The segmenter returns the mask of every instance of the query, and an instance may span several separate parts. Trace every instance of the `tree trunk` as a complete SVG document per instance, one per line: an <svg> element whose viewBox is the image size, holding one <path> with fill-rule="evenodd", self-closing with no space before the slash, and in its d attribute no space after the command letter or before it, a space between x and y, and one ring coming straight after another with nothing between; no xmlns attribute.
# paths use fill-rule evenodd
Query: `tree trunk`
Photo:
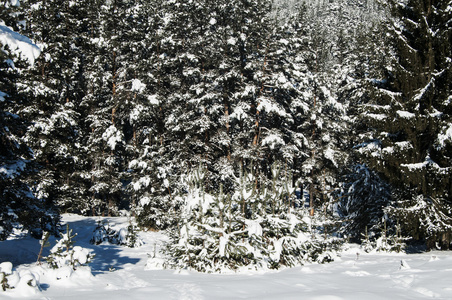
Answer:
<svg viewBox="0 0 452 300"><path fill-rule="evenodd" d="M226 120L226 134L229 138L230 129L229 116L229 106L226 99L227 96L225 96L224 105L224 113ZM231 147L230 142L228 142L227 149L227 160L230 161L231 159Z"/></svg>
<svg viewBox="0 0 452 300"><path fill-rule="evenodd" d="M309 193L310 207L310 216L314 216L314 204L315 190L313 182L310 185Z"/></svg>

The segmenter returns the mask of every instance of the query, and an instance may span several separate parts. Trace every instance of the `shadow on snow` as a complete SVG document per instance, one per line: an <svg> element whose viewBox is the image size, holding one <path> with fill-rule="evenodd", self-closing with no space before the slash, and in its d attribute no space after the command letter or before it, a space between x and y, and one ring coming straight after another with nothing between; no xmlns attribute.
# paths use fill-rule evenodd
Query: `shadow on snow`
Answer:
<svg viewBox="0 0 452 300"><path fill-rule="evenodd" d="M121 246L106 244L96 245L90 244L93 232L97 225L95 218L89 218L79 221L68 222L69 228L73 234L78 234L73 238L74 246L80 246L84 248L91 249L95 255L92 262L89 265L94 275L110 271L112 267L116 270L122 269L127 264L137 264L141 259L122 256L121 254L123 247ZM23 235L4 241L0 241L0 262L10 261L15 266L23 264L32 264L37 262L38 254L40 250L40 245L39 240L31 238L29 235ZM51 236L49 239L50 246L43 249L42 257L46 257L50 254L50 250L56 243L59 238ZM61 229L66 232L66 225L64 224Z"/></svg>
<svg viewBox="0 0 452 300"><path fill-rule="evenodd" d="M73 230L73 233L77 233L77 237L74 237L75 244L84 248L92 249L95 256L89 265L91 268L94 275L110 271L113 267L116 270L122 269L126 264L137 264L141 259L122 256L121 254L123 246L108 244L94 245L89 242L91 239L94 231L98 224L95 218L90 218L79 221L68 222L69 228Z"/></svg>

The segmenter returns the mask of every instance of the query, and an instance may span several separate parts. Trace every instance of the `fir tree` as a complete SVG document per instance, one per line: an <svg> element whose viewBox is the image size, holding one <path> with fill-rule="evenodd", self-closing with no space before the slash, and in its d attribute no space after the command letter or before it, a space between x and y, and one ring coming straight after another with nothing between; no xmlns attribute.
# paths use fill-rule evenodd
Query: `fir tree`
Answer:
<svg viewBox="0 0 452 300"><path fill-rule="evenodd" d="M6 239L11 233L14 228L26 229L37 236L41 236L41 230L55 231L58 218L53 202L35 196L29 183L36 168L33 152L23 138L27 131L28 119L21 117L19 113L26 100L20 92L19 82L23 79L22 75L30 66L30 62L16 58L9 45L1 45L0 58L0 145L0 199L1 203L0 240ZM0 12L0 22L5 16L8 21L15 18L7 10ZM38 51L38 47L30 42L31 51ZM6 28L2 26L0 30L11 30Z"/></svg>
<svg viewBox="0 0 452 300"><path fill-rule="evenodd" d="M394 217L400 220L403 232L410 234L415 240L427 240L430 247L438 240L448 247L451 226L450 211L450 171L445 150L448 138L444 135L450 115L450 110L446 104L450 96L450 62L446 62L450 56L450 24L446 1L391 1L390 6L393 18L389 23L388 28L394 53L392 64L386 66L386 80L375 85L373 100L367 107L365 114L369 128L376 128L372 136L372 140L363 145L362 152L379 154L370 159L370 166L381 172L395 188L395 204L391 212ZM444 141L443 147L436 146Z"/></svg>
<svg viewBox="0 0 452 300"><path fill-rule="evenodd" d="M93 2L91 3L98 13L90 15L90 28L92 53L88 58L89 66L84 73L89 83L87 87L88 91L82 102L86 115L85 129L87 133L84 143L87 154L90 158L89 169L85 170L83 176L90 179L90 191L91 200L88 206L92 214L113 215L117 214L124 191L125 154L127 121L132 93L128 88L128 76L127 62L130 52L125 39L125 32L128 28L131 14L132 2L128 1L118 1L108 2L104 4Z"/></svg>
<svg viewBox="0 0 452 300"><path fill-rule="evenodd" d="M325 3L317 14L314 7L310 7L305 11L301 10L298 17L293 24L298 28L295 36L300 42L299 66L304 68L304 77L298 84L300 92L297 97L297 101L300 106L297 112L297 124L296 131L303 134L303 145L300 177L303 177L303 186L307 187L312 215L317 208L323 211L334 201L332 192L338 188L338 181L339 175L348 155L344 150L348 142L344 134L348 126L346 113L347 103L338 97L336 93L337 87L335 78L337 69L335 65L337 58L327 49L333 50L340 42L336 40L338 27L334 25L335 17L342 13L335 11L338 7L336 3Z"/></svg>
<svg viewBox="0 0 452 300"><path fill-rule="evenodd" d="M46 258L48 264L51 268L55 269L62 268L67 266L71 267L75 271L79 266L84 266L90 263L93 256L88 249L78 246L74 246L74 242L73 238L77 235L72 233L72 229L67 226L66 233L61 234L61 238L50 251L50 254Z"/></svg>
<svg viewBox="0 0 452 300"><path fill-rule="evenodd" d="M74 192L73 185L77 186L79 178L74 174L83 155L80 150L81 134L79 105L84 93L84 82L82 74L82 65L84 58L82 51L83 43L75 37L81 35L84 29L80 24L79 6L75 3L71 3L24 1L23 8L27 26L23 28L24 32L30 35L42 48L42 54L33 67L25 75L21 84L23 93L27 100L20 112L32 121L25 138L33 149L36 161L40 164L40 169L36 176L38 184L32 184L39 197L53 201L66 211L76 209L76 203L80 201L79 194Z"/></svg>

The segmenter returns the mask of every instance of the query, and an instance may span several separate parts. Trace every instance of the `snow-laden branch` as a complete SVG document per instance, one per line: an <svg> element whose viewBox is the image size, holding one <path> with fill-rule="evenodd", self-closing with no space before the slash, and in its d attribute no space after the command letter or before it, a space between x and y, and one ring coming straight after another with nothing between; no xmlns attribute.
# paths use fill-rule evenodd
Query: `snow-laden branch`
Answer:
<svg viewBox="0 0 452 300"><path fill-rule="evenodd" d="M0 24L0 43L3 47L7 46L13 53L19 57L26 59L33 66L35 59L41 54L41 49L36 45L27 37L20 34L14 31L8 27Z"/></svg>

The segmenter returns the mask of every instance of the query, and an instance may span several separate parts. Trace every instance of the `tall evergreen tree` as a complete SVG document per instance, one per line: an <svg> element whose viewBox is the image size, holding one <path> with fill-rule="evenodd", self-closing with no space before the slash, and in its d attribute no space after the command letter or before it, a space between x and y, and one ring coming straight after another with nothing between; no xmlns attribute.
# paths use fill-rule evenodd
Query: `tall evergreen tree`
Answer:
<svg viewBox="0 0 452 300"><path fill-rule="evenodd" d="M165 118L168 109L165 91L167 87L163 71L166 61L165 47L164 42L166 35L164 28L165 20L164 2L157 0L155 1L144 1L139 4L139 10L137 14L136 34L141 35L136 44L136 65L132 89L134 94L133 107L131 111L129 120L132 131L132 139L128 140L127 151L129 156L128 167L131 173L131 182L128 187L132 209L133 209L141 226L156 229L163 229L174 223L175 217L175 201L173 197L173 185L169 185L166 171L169 160L167 149L168 142L166 133Z"/></svg>
<svg viewBox="0 0 452 300"><path fill-rule="evenodd" d="M367 105L367 110L364 114L367 119L368 128L375 128L371 140L364 144L362 151L371 154L370 166L382 173L395 189L395 202L392 212L393 217L399 219L404 230L416 240L426 240L431 248L439 240L446 248L450 244L451 218L450 180L451 176L447 151L450 141L447 132L450 119L450 50L450 5L445 1L391 1L390 6L393 18L388 26L394 53L393 60L387 67L385 81L376 82L375 87L374 101Z"/></svg>
<svg viewBox="0 0 452 300"><path fill-rule="evenodd" d="M22 30L42 46L42 54L33 67L24 77L22 84L22 91L28 100L20 112L32 122L28 130L25 138L34 151L36 160L40 165L40 170L36 175L34 186L38 197L45 198L56 203L64 209L68 209L72 202L77 202L78 193L74 192L73 185L77 182L77 178L73 176L77 164L81 158L79 151L80 133L80 114L78 107L84 92L84 84L82 72L83 55L78 37L83 29L80 25L78 3L74 3L54 1L24 1L23 6L27 26Z"/></svg>
<svg viewBox="0 0 452 300"><path fill-rule="evenodd" d="M342 71L337 63L340 44L338 31L346 24L351 27L353 23L344 16L350 16L341 11L340 1L323 2L320 8L309 2L297 21L299 29L297 35L301 45L299 57L303 60L305 72L304 80L298 84L300 92L298 101L303 104L297 116L297 130L302 133L304 137L303 154L301 168L301 174L303 185L308 191L311 210L313 215L315 208L328 207L334 199L332 192L339 187L339 176L348 156L345 150L348 141L344 133L348 127L348 120L346 114L348 99L338 98L338 92L337 77Z"/></svg>
<svg viewBox="0 0 452 300"><path fill-rule="evenodd" d="M34 195L31 187L28 183L37 166L33 156L33 152L22 137L27 131L28 120L20 116L19 112L27 100L20 92L20 83L22 74L30 67L31 62L24 59L19 59L15 54L23 55L22 51L39 53L39 48L29 40L4 25L0 25L0 35L6 34L10 36L7 40L21 39L26 44L27 49L15 49L15 43L5 44L0 43L0 204L0 240L6 239L12 232L13 228L29 230L37 236L41 235L41 230L54 231L59 218L52 202L44 198L38 198ZM8 22L13 22L15 14L11 14L8 10L3 10L4 5L8 8L9 1L0 3L0 24L4 18ZM18 28L17 22L14 27Z"/></svg>
<svg viewBox="0 0 452 300"><path fill-rule="evenodd" d="M337 188L333 193L337 206L337 211L343 221L341 231L349 238L355 241L359 241L365 232L374 239L379 238L383 232L384 222L387 218L385 209L391 202L391 188L386 181L366 164L362 154L363 147L357 146L369 136L369 130L362 118L366 111L372 93L369 87L375 84L379 84L384 76L381 66L386 65L389 60L389 45L386 45L386 33L383 23L386 17L386 8L373 1L366 1L366 6L362 0L348 5L342 5L339 23L335 23L335 30L338 34L337 46L333 47L333 58L336 62L332 79L336 87L336 95L338 102L343 104L346 111L344 118L345 127L342 132L345 138L341 148L349 154L340 172ZM396 224L388 221L386 225L388 230L395 231L391 226Z"/></svg>
<svg viewBox="0 0 452 300"><path fill-rule="evenodd" d="M132 108L133 92L133 71L127 66L133 59L133 48L128 38L135 31L129 26L133 26L134 7L134 1L119 1L95 2L90 2L98 13L90 15L91 53L88 58L89 68L85 70L85 76L89 80L88 91L82 102L86 112L86 149L90 159L91 170L85 170L85 176L91 180L90 188L91 200L89 206L93 214L105 214L112 215L117 213L124 195L126 156L126 140L131 134L129 117Z"/></svg>

